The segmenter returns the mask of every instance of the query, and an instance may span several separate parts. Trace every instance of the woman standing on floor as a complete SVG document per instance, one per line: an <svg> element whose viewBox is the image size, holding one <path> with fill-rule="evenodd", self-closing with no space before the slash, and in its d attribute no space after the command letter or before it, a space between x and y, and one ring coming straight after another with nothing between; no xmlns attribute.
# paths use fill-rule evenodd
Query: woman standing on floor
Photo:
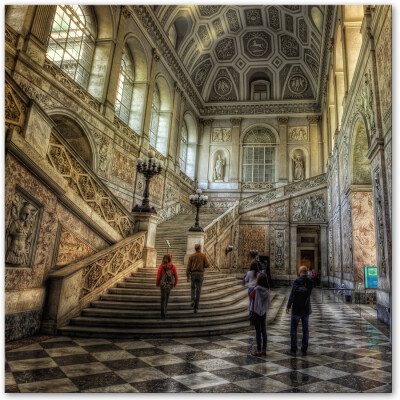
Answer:
<svg viewBox="0 0 400 400"><path fill-rule="evenodd" d="M172 263L172 254L166 253L163 258L162 262L158 270L156 282L156 286L161 288L161 318L165 320L167 310L167 306L170 293L172 288L176 287L178 281L178 277L177 272L175 267Z"/></svg>
<svg viewBox="0 0 400 400"><path fill-rule="evenodd" d="M248 288L248 294L250 297L250 293L254 290L256 284L257 276L259 272L259 265L257 261L255 260L254 259L250 266L250 270L246 273L243 279L243 286L247 281L249 285ZM252 300L249 296L249 318L251 317L252 301Z"/></svg>
<svg viewBox="0 0 400 400"><path fill-rule="evenodd" d="M267 311L270 305L270 297L268 281L266 274L261 273L258 276L255 288L250 294L250 298L253 299L252 308L252 317L256 332L257 351L251 354L254 356L266 356L267 335L266 328L266 317ZM261 341L261 336L262 338L262 344Z"/></svg>

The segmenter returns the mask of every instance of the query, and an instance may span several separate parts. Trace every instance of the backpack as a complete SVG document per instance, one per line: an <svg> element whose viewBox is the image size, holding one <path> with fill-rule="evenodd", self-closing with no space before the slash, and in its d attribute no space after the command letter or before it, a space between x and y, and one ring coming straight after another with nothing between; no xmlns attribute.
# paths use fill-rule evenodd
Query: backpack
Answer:
<svg viewBox="0 0 400 400"><path fill-rule="evenodd" d="M166 269L164 266L164 275L161 280L160 283L160 287L162 288L171 289L174 287L175 283L175 276L173 271L171 267L171 269Z"/></svg>
<svg viewBox="0 0 400 400"><path fill-rule="evenodd" d="M296 285L296 287L293 296L293 304L297 306L297 307L306 306L309 299L310 292L308 286L306 285Z"/></svg>

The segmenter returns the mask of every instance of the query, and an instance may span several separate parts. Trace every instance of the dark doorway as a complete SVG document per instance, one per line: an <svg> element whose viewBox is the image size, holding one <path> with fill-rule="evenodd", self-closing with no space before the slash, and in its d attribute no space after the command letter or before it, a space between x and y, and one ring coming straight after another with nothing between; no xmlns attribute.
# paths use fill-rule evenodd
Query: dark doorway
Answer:
<svg viewBox="0 0 400 400"><path fill-rule="evenodd" d="M302 265L306 266L308 270L313 269L316 273L314 254L314 250L305 250L301 249L300 252L300 258L301 260L300 265Z"/></svg>

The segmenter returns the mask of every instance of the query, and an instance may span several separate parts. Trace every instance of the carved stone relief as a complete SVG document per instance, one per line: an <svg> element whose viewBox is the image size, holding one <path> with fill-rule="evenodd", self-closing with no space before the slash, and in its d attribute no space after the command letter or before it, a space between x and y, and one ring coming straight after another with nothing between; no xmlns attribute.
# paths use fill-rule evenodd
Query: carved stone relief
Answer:
<svg viewBox="0 0 400 400"><path fill-rule="evenodd" d="M376 237L378 261L378 268L380 276L386 276L386 261L385 250L384 229L384 225L383 221L384 215L384 208L382 196L382 190L381 183L380 172L379 168L374 171L374 190L375 204L376 226Z"/></svg>
<svg viewBox="0 0 400 400"><path fill-rule="evenodd" d="M110 141L107 137L98 133L94 131L92 131L93 134L98 148L99 156L99 160L98 169L102 172L106 172L107 168L108 152Z"/></svg>
<svg viewBox="0 0 400 400"><path fill-rule="evenodd" d="M275 210L275 216L281 218L279 217L284 217L285 215L285 207L284 205L282 206L276 207Z"/></svg>
<svg viewBox="0 0 400 400"><path fill-rule="evenodd" d="M212 66L212 62L209 60L207 60L194 70L192 77L194 84L201 90Z"/></svg>
<svg viewBox="0 0 400 400"><path fill-rule="evenodd" d="M291 15L287 14L285 14L285 29L290 32L293 33L294 29L293 18Z"/></svg>
<svg viewBox="0 0 400 400"><path fill-rule="evenodd" d="M225 38L218 42L216 46L215 50L217 58L222 61L228 61L232 59L235 55L236 53L235 40L232 38Z"/></svg>
<svg viewBox="0 0 400 400"><path fill-rule="evenodd" d="M26 110L26 105L20 100L18 95L15 92L10 85L6 83L5 88L5 127L12 127L17 129L17 131L20 131L24 125Z"/></svg>
<svg viewBox="0 0 400 400"><path fill-rule="evenodd" d="M285 243L285 230L275 230L275 268L278 269L284 269L285 265L285 253L284 249Z"/></svg>
<svg viewBox="0 0 400 400"><path fill-rule="evenodd" d="M299 44L295 38L291 36L287 35L283 35L281 36L280 37L280 49L281 51L286 57L293 58L299 57Z"/></svg>
<svg viewBox="0 0 400 400"><path fill-rule="evenodd" d="M370 137L372 137L375 132L375 123L373 101L373 94L371 73L369 72L364 74L363 84L360 92L360 96L358 99L356 107L365 117L367 119Z"/></svg>
<svg viewBox="0 0 400 400"><path fill-rule="evenodd" d="M280 17L278 9L275 7L273 6L268 9L268 13L269 23L270 27L275 30L279 30L280 28Z"/></svg>
<svg viewBox="0 0 400 400"><path fill-rule="evenodd" d="M298 22L298 34L300 39L303 43L307 43L308 41L308 30L306 22L305 23L304 19L300 19Z"/></svg>
<svg viewBox="0 0 400 400"><path fill-rule="evenodd" d="M245 9L245 14L246 22L248 26L256 26L263 25L263 23L260 9L247 9L246 11Z"/></svg>
<svg viewBox="0 0 400 400"><path fill-rule="evenodd" d="M242 184L242 189L245 190L267 190L275 188L273 183L253 182L245 182L243 183Z"/></svg>
<svg viewBox="0 0 400 400"><path fill-rule="evenodd" d="M134 172L135 168L134 161L116 150L114 150L112 169L112 175L113 175L129 183L133 183Z"/></svg>
<svg viewBox="0 0 400 400"><path fill-rule="evenodd" d="M331 226L329 227L328 240L328 261L329 271L332 271L333 269L333 231Z"/></svg>
<svg viewBox="0 0 400 400"><path fill-rule="evenodd" d="M236 100L237 98L233 83L230 75L226 69L221 69L218 73L214 82L212 88L209 99L211 101L229 101Z"/></svg>
<svg viewBox="0 0 400 400"><path fill-rule="evenodd" d="M364 125L360 124L355 134L356 136L353 147L353 161L352 168L353 170L352 183L357 184L372 184L371 169L371 165L369 160L366 156L368 149L367 133L366 133Z"/></svg>
<svg viewBox="0 0 400 400"><path fill-rule="evenodd" d="M221 6L217 5L200 5L198 6L201 16L206 17L212 16L218 12Z"/></svg>
<svg viewBox="0 0 400 400"><path fill-rule="evenodd" d="M308 127L306 126L301 126L297 127L290 127L288 132L289 134L289 141L308 141Z"/></svg>
<svg viewBox="0 0 400 400"><path fill-rule="evenodd" d="M234 33L238 32L240 29L240 25L236 10L230 9L226 12L226 16L228 21L229 29Z"/></svg>
<svg viewBox="0 0 400 400"><path fill-rule="evenodd" d="M7 266L22 267L32 267L35 248L38 233L41 217L41 207L28 195L16 189L11 205L9 221L6 231L6 246L5 261Z"/></svg>
<svg viewBox="0 0 400 400"><path fill-rule="evenodd" d="M231 138L232 128L213 128L212 135L212 142L230 142L231 140Z"/></svg>
<svg viewBox="0 0 400 400"><path fill-rule="evenodd" d="M343 239L342 237L343 253L343 268L344 272L353 272L353 252L352 229L352 223L351 210L347 203L343 208L342 213L342 231Z"/></svg>
<svg viewBox="0 0 400 400"><path fill-rule="evenodd" d="M200 39L204 47L207 48L210 46L211 42L211 38L207 28L206 25L200 25L197 32Z"/></svg>
<svg viewBox="0 0 400 400"><path fill-rule="evenodd" d="M323 194L319 195L313 195L293 200L292 205L292 221L321 221L325 220L325 200Z"/></svg>
<svg viewBox="0 0 400 400"><path fill-rule="evenodd" d="M244 49L245 53L251 58L264 58L268 57L271 53L272 49L271 48L271 37L266 32L260 31L256 31L254 32L250 32L246 33L243 37Z"/></svg>
<svg viewBox="0 0 400 400"><path fill-rule="evenodd" d="M218 37L222 36L225 33L222 25L221 20L222 19L218 18L212 22L217 38Z"/></svg>

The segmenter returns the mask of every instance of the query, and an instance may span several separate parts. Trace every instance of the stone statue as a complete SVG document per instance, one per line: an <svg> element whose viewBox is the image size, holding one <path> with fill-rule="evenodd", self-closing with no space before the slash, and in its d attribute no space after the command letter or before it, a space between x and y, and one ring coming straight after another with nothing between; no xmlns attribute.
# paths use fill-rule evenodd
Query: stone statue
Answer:
<svg viewBox="0 0 400 400"><path fill-rule="evenodd" d="M300 153L295 153L293 157L292 158L294 167L294 171L293 175L294 181L299 181L304 179L305 175L304 164L302 156Z"/></svg>
<svg viewBox="0 0 400 400"><path fill-rule="evenodd" d="M218 157L215 163L214 172L214 177L213 175L214 181L222 181L224 178L224 172L225 160L221 158L221 156L222 155L218 154Z"/></svg>
<svg viewBox="0 0 400 400"><path fill-rule="evenodd" d="M18 214L18 205L14 201L12 205L11 216L12 220L7 231L7 239L6 262L7 264L18 265L27 265L29 262L29 250L32 237L33 226L35 221L35 217L38 211L26 201L23 204Z"/></svg>

